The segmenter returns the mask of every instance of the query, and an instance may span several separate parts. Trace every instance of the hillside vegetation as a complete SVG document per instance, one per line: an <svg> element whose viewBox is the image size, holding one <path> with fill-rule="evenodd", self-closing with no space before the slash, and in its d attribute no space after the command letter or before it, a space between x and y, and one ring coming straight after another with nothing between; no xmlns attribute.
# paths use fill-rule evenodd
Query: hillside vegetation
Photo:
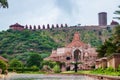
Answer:
<svg viewBox="0 0 120 80"><path fill-rule="evenodd" d="M35 52L41 54L42 58L49 56L50 52L51 54L52 49L55 49L59 47L63 47L65 46L72 41L73 36L76 31L78 31L80 33L80 37L83 42L90 44L94 47L96 47L100 46L105 38L107 38L111 35L111 31L107 29L95 30L87 30L79 28L67 28L69 29L64 28L62 29L56 29L42 30L32 31L28 30L20 31L9 30L0 32L0 54L5 57L11 59L14 57L19 58L17 59L21 59L23 58L22 56L26 54L28 52ZM9 55L11 56L8 56Z"/></svg>

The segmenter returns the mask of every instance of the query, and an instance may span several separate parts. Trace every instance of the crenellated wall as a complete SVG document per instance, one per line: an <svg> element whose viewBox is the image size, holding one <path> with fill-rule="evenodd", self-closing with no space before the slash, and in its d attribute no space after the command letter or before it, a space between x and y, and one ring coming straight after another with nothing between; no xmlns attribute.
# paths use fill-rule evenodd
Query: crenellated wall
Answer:
<svg viewBox="0 0 120 80"><path fill-rule="evenodd" d="M43 25L45 24L41 25L26 25L24 26L17 23L12 25L11 26L10 24L9 29L22 31L23 30L27 30L25 29L30 30L34 30L32 31L41 30L46 30L53 29L57 30L66 29L66 30L71 29L75 29L88 30L98 31L98 35L99 33L102 29L108 29L106 28L114 29L112 28L116 26L114 25L103 26L93 25L89 25L81 26L79 25L75 26L77 25L73 26L69 26L66 24L53 24L49 25L51 24Z"/></svg>
<svg viewBox="0 0 120 80"><path fill-rule="evenodd" d="M24 29L35 30L50 29L55 28L61 28L68 27L68 25L66 24L62 25L64 24L57 25L59 24L54 25L53 23L52 25L48 24L45 26L44 24L42 25L37 25L39 26L33 25L34 26L30 25L25 25Z"/></svg>
<svg viewBox="0 0 120 80"><path fill-rule="evenodd" d="M66 24L62 25L64 24L57 25L59 24L53 25L55 24L49 25L51 24L43 25L45 24L41 25L36 25L38 26L34 25L33 26L31 25L27 25L23 26L17 23L13 25L10 25L9 27L10 29L15 30L20 30L21 31L25 29L32 30L39 30L50 29L57 28L55 29L60 28L68 27L68 25Z"/></svg>

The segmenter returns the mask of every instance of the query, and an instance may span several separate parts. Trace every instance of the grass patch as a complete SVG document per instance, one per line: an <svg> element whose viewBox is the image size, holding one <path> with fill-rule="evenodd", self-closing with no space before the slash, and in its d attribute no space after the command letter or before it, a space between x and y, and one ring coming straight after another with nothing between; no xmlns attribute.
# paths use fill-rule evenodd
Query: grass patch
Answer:
<svg viewBox="0 0 120 80"><path fill-rule="evenodd" d="M106 68L104 69L101 68L93 70L89 73L94 74L104 75L115 76L120 76L120 71L115 70L111 68Z"/></svg>
<svg viewBox="0 0 120 80"><path fill-rule="evenodd" d="M107 69L97 69L95 70L81 70L77 72L71 71L67 71L60 73L63 74L89 74L98 75L102 75L115 76L120 76L120 71L111 70Z"/></svg>
<svg viewBox="0 0 120 80"><path fill-rule="evenodd" d="M91 71L90 70L84 71L86 70L81 70L77 72L71 71L60 72L63 74L90 74Z"/></svg>

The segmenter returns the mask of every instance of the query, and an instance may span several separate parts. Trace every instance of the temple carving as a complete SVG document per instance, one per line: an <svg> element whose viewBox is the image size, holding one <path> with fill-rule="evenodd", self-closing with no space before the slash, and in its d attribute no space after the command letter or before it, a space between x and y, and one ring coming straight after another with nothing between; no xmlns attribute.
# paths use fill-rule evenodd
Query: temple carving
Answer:
<svg viewBox="0 0 120 80"><path fill-rule="evenodd" d="M77 62L77 63L81 63L79 64L78 65L78 69L91 69L94 65L95 67L95 62L97 58L97 55L96 48L91 47L90 44L87 44L81 41L80 38L79 34L77 31L74 35L72 42L66 46L61 48L57 48L57 50L52 50L52 52L50 56L46 58L45 59L45 60L49 60L63 63L66 63L61 65L61 70L63 71L70 70L74 70L74 66L73 64Z"/></svg>

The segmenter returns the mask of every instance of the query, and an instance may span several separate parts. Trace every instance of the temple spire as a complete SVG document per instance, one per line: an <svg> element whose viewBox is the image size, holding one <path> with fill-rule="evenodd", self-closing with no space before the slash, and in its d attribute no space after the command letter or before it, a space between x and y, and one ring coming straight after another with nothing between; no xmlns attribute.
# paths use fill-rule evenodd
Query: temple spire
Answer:
<svg viewBox="0 0 120 80"><path fill-rule="evenodd" d="M72 42L76 41L80 41L80 36L78 32L75 32Z"/></svg>

